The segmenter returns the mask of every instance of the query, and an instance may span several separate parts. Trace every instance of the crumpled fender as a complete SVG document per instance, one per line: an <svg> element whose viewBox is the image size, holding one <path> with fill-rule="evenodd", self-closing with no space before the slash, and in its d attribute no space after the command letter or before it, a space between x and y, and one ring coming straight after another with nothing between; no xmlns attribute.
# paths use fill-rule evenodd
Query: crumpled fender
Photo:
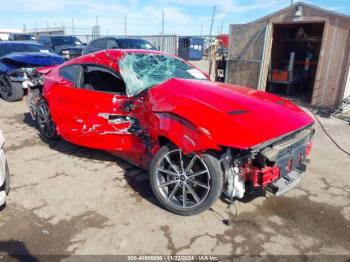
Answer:
<svg viewBox="0 0 350 262"><path fill-rule="evenodd" d="M11 70L13 69L7 65L8 64L2 63L0 61L0 74L5 74Z"/></svg>
<svg viewBox="0 0 350 262"><path fill-rule="evenodd" d="M214 142L209 133L206 133L207 131L198 128L188 121L179 116L172 113L166 113L160 112L155 114L155 123L158 127L158 137L164 137L168 139L175 144L175 145L183 150L186 155L187 153L203 151L210 149L217 150L221 150L221 148Z"/></svg>
<svg viewBox="0 0 350 262"><path fill-rule="evenodd" d="M35 68L37 69L35 70L41 74L44 74L45 75L49 73L55 68L59 65L52 65L54 66L49 66Z"/></svg>

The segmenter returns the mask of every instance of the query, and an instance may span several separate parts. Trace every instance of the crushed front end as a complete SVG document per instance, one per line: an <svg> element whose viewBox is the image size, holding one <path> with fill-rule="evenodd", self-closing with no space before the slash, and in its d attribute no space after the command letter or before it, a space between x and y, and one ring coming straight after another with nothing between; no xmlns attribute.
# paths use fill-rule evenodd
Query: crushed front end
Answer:
<svg viewBox="0 0 350 262"><path fill-rule="evenodd" d="M311 140L314 134L314 129L311 125L294 132L256 146L248 150L238 150L228 148L222 156L222 164L225 175L225 181L224 192L225 196L232 200L236 198L243 198L246 194L250 194L262 189L267 190L278 196L282 195L298 184L304 176L305 166L306 161L311 149L312 144Z"/></svg>
<svg viewBox="0 0 350 262"><path fill-rule="evenodd" d="M31 87L41 85L43 84L42 79L37 71L35 67L26 67L28 68L23 67L23 68L16 69L11 71L7 73L7 75L10 81L14 83L18 83L20 85L25 89L27 89Z"/></svg>
<svg viewBox="0 0 350 262"><path fill-rule="evenodd" d="M37 119L36 118L37 106L38 101L41 99L42 95L43 85L44 81L43 78L43 74L36 70L32 70L30 74L27 75L27 78L25 82L23 82L23 87L24 85L27 89L27 104L33 120Z"/></svg>

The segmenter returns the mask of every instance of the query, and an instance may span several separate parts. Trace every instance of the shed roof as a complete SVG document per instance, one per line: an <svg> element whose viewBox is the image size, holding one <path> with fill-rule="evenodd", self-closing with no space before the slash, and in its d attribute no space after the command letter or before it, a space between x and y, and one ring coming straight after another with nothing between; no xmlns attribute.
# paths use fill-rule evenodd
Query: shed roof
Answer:
<svg viewBox="0 0 350 262"><path fill-rule="evenodd" d="M252 23L261 22L273 17L289 11L292 9L293 9L298 6L302 6L308 8L313 9L320 12L330 15L337 16L350 21L350 16L337 12L327 9L322 8L318 6L306 3L300 1L295 3L294 4L287 7L279 10L263 17L256 20L252 21Z"/></svg>

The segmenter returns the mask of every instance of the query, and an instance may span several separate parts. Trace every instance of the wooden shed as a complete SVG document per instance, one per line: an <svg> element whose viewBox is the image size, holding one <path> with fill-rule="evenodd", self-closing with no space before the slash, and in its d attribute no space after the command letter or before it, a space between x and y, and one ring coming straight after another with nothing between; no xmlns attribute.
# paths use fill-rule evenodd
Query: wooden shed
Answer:
<svg viewBox="0 0 350 262"><path fill-rule="evenodd" d="M301 2L298 2L286 8L247 24L230 25L230 36L226 77L226 82L247 86L274 93L288 95L314 106L329 108L337 107L345 97L348 92L350 78L349 74L350 62L350 16L348 16Z"/></svg>

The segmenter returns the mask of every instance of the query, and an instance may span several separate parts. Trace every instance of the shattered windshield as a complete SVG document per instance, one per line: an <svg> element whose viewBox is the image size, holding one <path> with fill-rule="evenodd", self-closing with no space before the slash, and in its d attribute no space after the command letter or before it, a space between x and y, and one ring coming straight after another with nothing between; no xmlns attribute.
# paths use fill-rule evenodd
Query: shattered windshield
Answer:
<svg viewBox="0 0 350 262"><path fill-rule="evenodd" d="M181 60L175 57L165 55L153 54L128 54L120 60L119 63L120 72L125 82L127 89L127 96L134 96L147 89L164 82L172 78L207 80L207 77L202 72Z"/></svg>

